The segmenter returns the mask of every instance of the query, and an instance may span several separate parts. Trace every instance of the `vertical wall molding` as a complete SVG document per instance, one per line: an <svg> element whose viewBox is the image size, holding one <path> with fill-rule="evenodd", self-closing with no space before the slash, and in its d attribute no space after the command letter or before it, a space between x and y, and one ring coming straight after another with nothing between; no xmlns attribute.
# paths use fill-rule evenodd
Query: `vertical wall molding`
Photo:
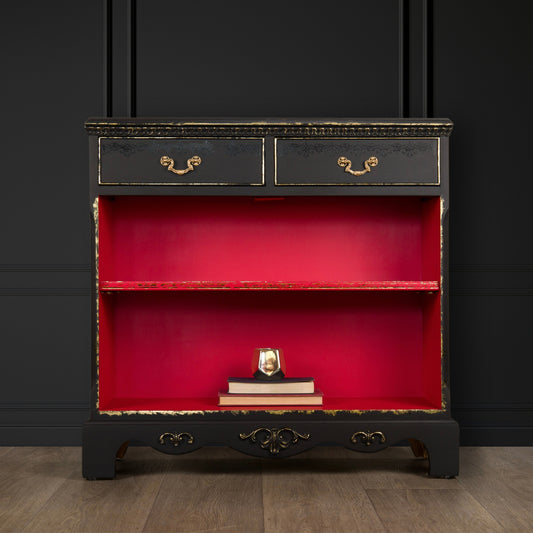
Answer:
<svg viewBox="0 0 533 533"><path fill-rule="evenodd" d="M433 114L433 7L432 0L424 0L422 6L423 44L422 51L423 55L422 60L422 65L423 73L422 77L423 87L422 91L423 93L422 117L431 117Z"/></svg>
<svg viewBox="0 0 533 533"><path fill-rule="evenodd" d="M104 40L103 69L104 91L104 112L107 117L131 117L136 116L137 62L137 23L136 19L137 9L136 0L104 0L103 13L104 21Z"/></svg>
<svg viewBox="0 0 533 533"><path fill-rule="evenodd" d="M103 48L102 61L103 71L102 75L103 85L103 106L104 114L107 118L112 116L112 78L113 74L112 49L112 9L111 0L103 0Z"/></svg>
<svg viewBox="0 0 533 533"><path fill-rule="evenodd" d="M399 117L428 117L433 115L433 68L432 64L433 52L433 9L432 0L399 0Z"/></svg>
<svg viewBox="0 0 533 533"><path fill-rule="evenodd" d="M405 84L406 78L406 71L408 67L408 57L406 53L407 44L405 40L408 33L408 28L406 28L406 21L405 12L407 8L406 0L398 0L398 117L401 118L407 116L408 110L408 102L406 102L406 93L407 93Z"/></svg>
<svg viewBox="0 0 533 533"><path fill-rule="evenodd" d="M127 15L128 21L128 42L127 55L128 77L129 82L128 86L127 103L130 117L136 117L136 102L137 80L137 0L129 0L128 5L128 11Z"/></svg>

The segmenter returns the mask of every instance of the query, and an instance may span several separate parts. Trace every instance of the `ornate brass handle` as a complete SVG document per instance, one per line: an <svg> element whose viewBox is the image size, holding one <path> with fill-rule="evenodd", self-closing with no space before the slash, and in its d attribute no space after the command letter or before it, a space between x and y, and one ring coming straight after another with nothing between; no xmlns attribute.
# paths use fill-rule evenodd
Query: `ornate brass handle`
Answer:
<svg viewBox="0 0 533 533"><path fill-rule="evenodd" d="M159 443L163 445L166 444L171 444L175 447L177 447L186 439L187 444L192 444L194 441L194 437L190 434L186 432L180 433L179 434L166 432L159 436Z"/></svg>
<svg viewBox="0 0 533 533"><path fill-rule="evenodd" d="M257 441L261 448L266 449L273 454L278 454L281 449L285 449L292 445L297 443L299 439L308 440L310 437L309 433L301 434L290 428L285 427L280 429L276 428L259 428L248 434L241 432L239 436L241 440L251 439L249 440L254 443ZM264 439L258 441L257 433L264 433L265 435Z"/></svg>
<svg viewBox="0 0 533 533"><path fill-rule="evenodd" d="M355 176L360 176L366 173L371 171L371 167L374 167L378 165L378 157L372 156L365 161L364 164L365 169L358 171L351 170L352 162L344 156L340 156L338 160L338 165L346 169L344 171L350 173Z"/></svg>
<svg viewBox="0 0 533 533"><path fill-rule="evenodd" d="M174 160L166 155L161 157L160 161L161 165L167 167L167 170L174 173L179 175L183 175L195 169L193 168L201 164L201 158L196 155L187 160L187 168L182 170L174 169Z"/></svg>
<svg viewBox="0 0 533 533"><path fill-rule="evenodd" d="M382 444L386 442L386 438L383 432L378 431L374 432L368 431L358 431L352 435L350 439L352 443L356 444L359 437L361 442L367 446L369 446L373 443L378 439L378 442Z"/></svg>

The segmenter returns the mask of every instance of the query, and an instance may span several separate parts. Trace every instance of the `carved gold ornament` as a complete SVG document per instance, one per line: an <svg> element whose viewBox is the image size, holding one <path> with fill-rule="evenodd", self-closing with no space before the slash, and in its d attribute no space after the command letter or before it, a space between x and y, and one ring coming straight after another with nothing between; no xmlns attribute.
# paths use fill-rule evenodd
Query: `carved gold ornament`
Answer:
<svg viewBox="0 0 533 533"><path fill-rule="evenodd" d="M345 168L345 172L347 172L355 176L360 176L366 173L371 171L371 167L374 167L378 165L378 157L372 156L364 162L365 170L356 171L351 169L352 162L344 156L340 156L337 162L339 166Z"/></svg>
<svg viewBox="0 0 533 533"><path fill-rule="evenodd" d="M377 440L375 439L379 439L378 443L385 443L386 441L385 435L381 432L361 431L354 433L350 439L352 443L356 444L359 437L361 442L367 446L369 446Z"/></svg>
<svg viewBox="0 0 533 533"><path fill-rule="evenodd" d="M159 439L159 443L163 445L166 444L171 444L175 447L179 446L183 441L187 438L186 444L191 444L195 441L191 434L185 432L177 434L178 433L171 433L167 432L160 435Z"/></svg>
<svg viewBox="0 0 533 533"><path fill-rule="evenodd" d="M279 453L280 449L286 449L292 444L296 444L299 439L307 440L311 437L307 433L303 435L290 428L283 428L279 429L275 428L270 429L266 428L259 428L248 434L242 433L239 436L241 440L249 439L253 443L258 442L261 448L266 449L273 454ZM265 433L265 436L263 440L258 440L257 435L260 433Z"/></svg>
<svg viewBox="0 0 533 533"><path fill-rule="evenodd" d="M167 170L174 173L178 175L183 175L189 172L194 170L194 167L200 165L202 161L200 157L196 155L187 160L187 168L182 170L174 169L174 160L167 155L161 157L160 161L161 165L167 167Z"/></svg>

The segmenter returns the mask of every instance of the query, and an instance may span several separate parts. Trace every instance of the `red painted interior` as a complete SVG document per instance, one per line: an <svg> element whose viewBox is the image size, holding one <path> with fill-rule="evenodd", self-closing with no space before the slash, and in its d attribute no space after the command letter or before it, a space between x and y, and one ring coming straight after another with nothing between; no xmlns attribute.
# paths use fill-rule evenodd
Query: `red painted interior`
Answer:
<svg viewBox="0 0 533 533"><path fill-rule="evenodd" d="M441 238L440 223L440 202L438 198L427 199L421 200L422 208L421 232L422 246L422 279L440 279L440 270Z"/></svg>
<svg viewBox="0 0 533 533"><path fill-rule="evenodd" d="M438 405L442 402L441 393L441 369L442 365L441 356L441 303L440 294L435 294L434 297L425 299L423 313L424 320L423 324L424 362L423 369L424 397L428 398L433 405Z"/></svg>
<svg viewBox="0 0 533 533"><path fill-rule="evenodd" d="M368 399L402 398L409 403L414 399L437 408L440 404L440 347L423 339L438 328L438 319L428 302L438 299L438 295L399 292L395 293L307 292L236 291L212 292L143 292L103 293L100 299L105 312L101 314L100 381L100 409L125 409L128 401L146 399L156 403L161 398L160 408L181 409L179 398L194 398L197 404L203 398L214 398L219 390L225 388L228 376L249 376L253 349L260 346L283 347L289 376L313 376L326 399L353 398ZM345 400L345 408L356 409L363 408L358 400Z"/></svg>
<svg viewBox="0 0 533 533"><path fill-rule="evenodd" d="M247 197L217 198L151 197L118 197L114 199L102 197L100 203L100 276L102 280L134 281L153 280L161 281L196 280L277 281L438 280L439 233L427 235L423 228L427 225L439 224L437 199L425 200L415 197L373 198L349 197L296 197L266 202ZM422 260L427 255L432 261Z"/></svg>
<svg viewBox="0 0 533 533"><path fill-rule="evenodd" d="M180 282L193 280L246 281L354 282L406 280L406 284L430 280L438 288L440 255L439 199L402 198L292 198L262 203L249 198L101 198L99 225L99 278L110 285L100 295L99 360L99 402L100 410L218 410L217 391L225 389L227 376L248 376L254 347L282 347L286 358L287 376L313 376L324 395L324 409L439 409L441 405L440 294L401 289L352 291L348 290L178 290L108 290L120 281Z"/></svg>

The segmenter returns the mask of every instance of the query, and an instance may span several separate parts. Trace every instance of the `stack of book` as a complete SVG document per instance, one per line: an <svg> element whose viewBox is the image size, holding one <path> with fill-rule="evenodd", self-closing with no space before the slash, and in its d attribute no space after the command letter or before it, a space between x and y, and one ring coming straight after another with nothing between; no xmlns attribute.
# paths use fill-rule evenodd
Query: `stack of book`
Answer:
<svg viewBox="0 0 533 533"><path fill-rule="evenodd" d="M263 381L252 378L236 378L230 377L228 381L228 392L219 391L219 406L292 406L323 405L323 393L314 387L314 379L309 377L299 378L284 378L278 381Z"/></svg>

